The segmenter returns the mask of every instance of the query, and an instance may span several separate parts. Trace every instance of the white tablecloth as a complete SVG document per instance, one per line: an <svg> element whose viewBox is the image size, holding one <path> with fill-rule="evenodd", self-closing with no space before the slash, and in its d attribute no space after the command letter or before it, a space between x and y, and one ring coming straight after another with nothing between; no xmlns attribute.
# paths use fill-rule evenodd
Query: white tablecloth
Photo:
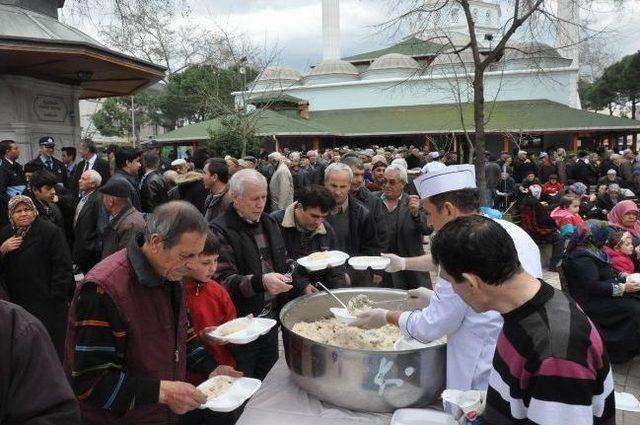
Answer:
<svg viewBox="0 0 640 425"><path fill-rule="evenodd" d="M284 357L282 355L263 382L261 387L248 403L237 425L286 425L290 424L303 425L390 425L392 414L382 414L358 412L345 409L321 401L305 392L290 379L290 373L286 365Z"/></svg>

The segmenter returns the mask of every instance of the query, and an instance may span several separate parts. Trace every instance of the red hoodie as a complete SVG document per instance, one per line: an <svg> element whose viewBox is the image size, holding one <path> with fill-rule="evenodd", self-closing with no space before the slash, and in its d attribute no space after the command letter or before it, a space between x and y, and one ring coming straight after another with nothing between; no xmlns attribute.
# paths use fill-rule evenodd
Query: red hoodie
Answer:
<svg viewBox="0 0 640 425"><path fill-rule="evenodd" d="M226 289L214 280L202 283L187 280L183 283L185 294L187 307L195 332L198 333L206 327L213 326L218 326L230 320L237 318L236 310L232 301ZM231 366L235 368L236 364L234 359L225 345L206 345L209 352L219 364Z"/></svg>

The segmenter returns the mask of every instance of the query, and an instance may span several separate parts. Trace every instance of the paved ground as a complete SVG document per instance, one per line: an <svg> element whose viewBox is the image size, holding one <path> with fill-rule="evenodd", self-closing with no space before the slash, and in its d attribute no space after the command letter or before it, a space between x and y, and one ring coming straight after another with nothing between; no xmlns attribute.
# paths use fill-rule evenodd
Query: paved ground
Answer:
<svg viewBox="0 0 640 425"><path fill-rule="evenodd" d="M615 391L632 393L640 400L640 355L631 361L623 364L617 364L612 366L614 377ZM617 411L616 424L635 425L640 424L640 413ZM544 280L560 290L560 283L557 273L545 272Z"/></svg>

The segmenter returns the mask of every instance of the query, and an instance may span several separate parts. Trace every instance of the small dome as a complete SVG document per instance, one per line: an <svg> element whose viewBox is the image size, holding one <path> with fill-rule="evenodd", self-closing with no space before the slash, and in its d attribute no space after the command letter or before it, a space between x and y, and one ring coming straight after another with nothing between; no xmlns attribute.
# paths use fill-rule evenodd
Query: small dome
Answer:
<svg viewBox="0 0 640 425"><path fill-rule="evenodd" d="M511 43L505 47L504 60L528 59L533 58L561 58L561 56L556 49L547 44L538 42L523 42L521 43Z"/></svg>
<svg viewBox="0 0 640 425"><path fill-rule="evenodd" d="M370 66L368 71L377 70L404 69L410 69L414 70L419 68L418 62L411 57L407 55L395 53L391 53L382 56L376 59Z"/></svg>
<svg viewBox="0 0 640 425"><path fill-rule="evenodd" d="M265 68L263 72L256 78L256 82L280 81L284 80L295 81L299 81L301 78L301 74L291 68L274 66Z"/></svg>
<svg viewBox="0 0 640 425"><path fill-rule="evenodd" d="M357 76L359 73L356 67L352 64L348 62L344 61L340 59L329 59L323 61L318 65L310 72L309 76L317 76L337 74Z"/></svg>
<svg viewBox="0 0 640 425"><path fill-rule="evenodd" d="M466 49L458 54L452 53L443 53L437 56L431 64L431 66L448 66L466 64L472 64L474 63L472 50Z"/></svg>

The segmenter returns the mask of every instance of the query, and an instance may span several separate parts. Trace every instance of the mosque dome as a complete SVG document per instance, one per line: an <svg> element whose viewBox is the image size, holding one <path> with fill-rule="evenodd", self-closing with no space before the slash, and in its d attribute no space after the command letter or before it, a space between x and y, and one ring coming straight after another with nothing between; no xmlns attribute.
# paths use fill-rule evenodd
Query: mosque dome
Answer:
<svg viewBox="0 0 640 425"><path fill-rule="evenodd" d="M282 87L288 87L294 85L299 84L302 77L300 73L288 67L272 66L264 69L259 75L254 82L254 88L259 89L265 89L274 88L275 86Z"/></svg>
<svg viewBox="0 0 640 425"><path fill-rule="evenodd" d="M494 69L511 70L517 70L539 68L549 68L569 66L573 60L562 57L558 50L547 44L538 42L515 42L507 45L501 59L491 67Z"/></svg>
<svg viewBox="0 0 640 425"><path fill-rule="evenodd" d="M372 64L368 68L362 75L362 80L370 80L386 78L407 78L417 73L417 72L420 67L419 63L411 57L403 54L392 53L381 56L374 60Z"/></svg>
<svg viewBox="0 0 640 425"><path fill-rule="evenodd" d="M538 42L517 42L508 44L505 48L504 59L509 60L535 58L539 58L543 57L548 58L561 58L561 56L556 49L547 44Z"/></svg>
<svg viewBox="0 0 640 425"><path fill-rule="evenodd" d="M357 69L354 65L349 62L338 59L330 59L328 60L323 60L320 64L313 68L309 75L311 76L330 75L336 74L343 75L358 75L359 73Z"/></svg>
<svg viewBox="0 0 640 425"><path fill-rule="evenodd" d="M440 74L454 73L459 74L466 72L473 72L474 61L471 49L467 49L457 53L447 53L445 52L437 56L429 66L429 70L433 73Z"/></svg>
<svg viewBox="0 0 640 425"><path fill-rule="evenodd" d="M380 58L375 59L368 69L370 71L377 70L400 69L409 69L416 70L420 66L416 60L411 57L407 55L396 53L391 53L378 57Z"/></svg>

